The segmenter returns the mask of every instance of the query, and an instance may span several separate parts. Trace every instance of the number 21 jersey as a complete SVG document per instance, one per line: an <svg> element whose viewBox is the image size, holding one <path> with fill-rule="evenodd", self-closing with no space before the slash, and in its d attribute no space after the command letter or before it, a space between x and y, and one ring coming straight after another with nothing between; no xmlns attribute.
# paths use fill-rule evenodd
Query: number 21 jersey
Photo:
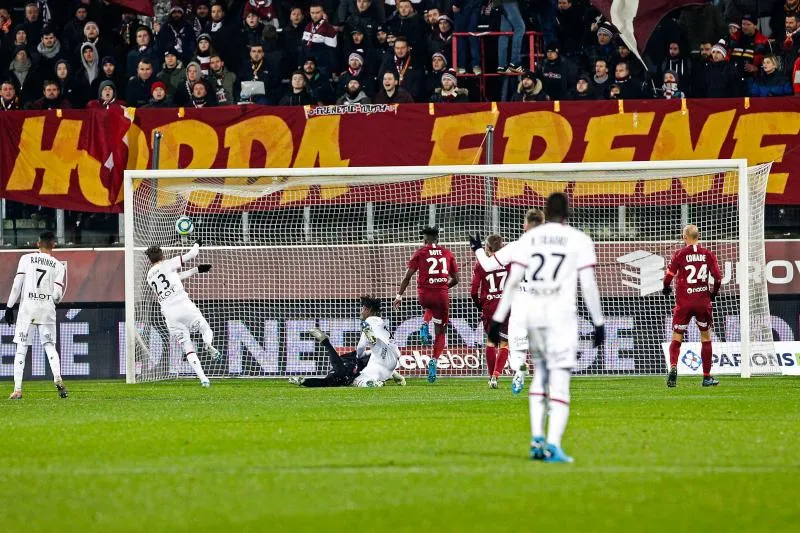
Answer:
<svg viewBox="0 0 800 533"><path fill-rule="evenodd" d="M450 275L459 272L454 256L450 250L436 244L426 244L417 250L412 256L408 263L408 269L418 269L418 293L448 291L448 284Z"/></svg>
<svg viewBox="0 0 800 533"><path fill-rule="evenodd" d="M176 256L169 259L163 260L152 266L147 275L146 280L148 285L155 293L162 308L169 307L186 303L189 299L181 280L178 271L182 266L182 261L180 256Z"/></svg>

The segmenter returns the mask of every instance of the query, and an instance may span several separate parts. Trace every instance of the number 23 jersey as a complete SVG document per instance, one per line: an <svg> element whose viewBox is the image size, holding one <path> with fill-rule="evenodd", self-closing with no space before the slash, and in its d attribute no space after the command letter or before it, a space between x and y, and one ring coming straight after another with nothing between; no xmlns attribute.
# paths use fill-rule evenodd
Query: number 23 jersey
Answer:
<svg viewBox="0 0 800 533"><path fill-rule="evenodd" d="M169 259L166 259L152 266L147 275L146 280L148 285L155 293L162 308L168 308L177 305L184 304L190 300L185 290L178 272L182 267L182 261L180 256L176 256Z"/></svg>

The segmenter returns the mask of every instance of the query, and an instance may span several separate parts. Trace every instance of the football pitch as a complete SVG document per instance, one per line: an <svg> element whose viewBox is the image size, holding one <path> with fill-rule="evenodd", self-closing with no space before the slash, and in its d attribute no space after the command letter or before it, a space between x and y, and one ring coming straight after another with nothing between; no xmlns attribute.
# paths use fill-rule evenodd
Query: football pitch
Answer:
<svg viewBox="0 0 800 533"><path fill-rule="evenodd" d="M434 385L412 379L406 388L389 385L381 389L300 389L283 381L217 380L209 390L192 380L128 386L120 382L69 381L71 398L60 401L51 382L26 382L23 401L0 401L0 433L4 442L0 462L0 529L7 532L75 532L464 531L796 531L800 520L800 378L724 378L717 389L701 389L698 378L680 378L678 389L666 389L663 378L574 379L571 416L563 448L577 459L574 465L545 464L528 460L529 425L527 396L512 397L506 377L500 390L487 390L485 381L446 379ZM11 391L10 382L2 382L4 394Z"/></svg>

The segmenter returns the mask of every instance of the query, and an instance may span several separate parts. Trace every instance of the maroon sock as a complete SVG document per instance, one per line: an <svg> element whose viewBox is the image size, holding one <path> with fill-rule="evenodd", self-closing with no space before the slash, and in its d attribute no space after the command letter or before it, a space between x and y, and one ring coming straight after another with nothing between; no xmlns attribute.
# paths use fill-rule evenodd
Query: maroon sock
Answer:
<svg viewBox="0 0 800 533"><path fill-rule="evenodd" d="M494 371L497 354L497 346L486 346L486 352L487 370L490 377L492 376Z"/></svg>
<svg viewBox="0 0 800 533"><path fill-rule="evenodd" d="M703 374L705 378L706 377L710 376L711 369L712 365L712 344L710 340L705 342L701 342L701 354Z"/></svg>
<svg viewBox="0 0 800 533"><path fill-rule="evenodd" d="M509 355L509 351L507 347L504 347L499 349L498 355L494 369L494 375L498 376L502 374L504 368Z"/></svg>
<svg viewBox="0 0 800 533"><path fill-rule="evenodd" d="M444 352L446 337L444 333L440 334L437 334L434 341L433 350L433 354L434 358L438 360L439 356Z"/></svg>
<svg viewBox="0 0 800 533"><path fill-rule="evenodd" d="M681 343L680 341L672 340L669 349L670 367L677 366L679 355Z"/></svg>

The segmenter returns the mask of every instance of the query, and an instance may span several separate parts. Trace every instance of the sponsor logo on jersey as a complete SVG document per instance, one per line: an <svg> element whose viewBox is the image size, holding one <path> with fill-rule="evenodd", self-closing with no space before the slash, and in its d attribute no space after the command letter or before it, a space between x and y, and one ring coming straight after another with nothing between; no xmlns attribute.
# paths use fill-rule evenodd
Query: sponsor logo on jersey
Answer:
<svg viewBox="0 0 800 533"><path fill-rule="evenodd" d="M51 297L47 294L41 293L29 292L27 296L28 299L30 300L49 301Z"/></svg>
<svg viewBox="0 0 800 533"><path fill-rule="evenodd" d="M695 293L706 292L709 290L708 286L701 286L699 287L694 287L696 288L688 287L686 290L687 294L691 294Z"/></svg>
<svg viewBox="0 0 800 533"><path fill-rule="evenodd" d="M446 277L441 277L437 278L428 278L428 284L445 283L449 281L450 280Z"/></svg>
<svg viewBox="0 0 800 533"><path fill-rule="evenodd" d="M622 284L628 287L638 290L640 296L645 296L662 290L666 262L664 258L645 250L636 250L636 251L617 257L616 261L621 264Z"/></svg>

